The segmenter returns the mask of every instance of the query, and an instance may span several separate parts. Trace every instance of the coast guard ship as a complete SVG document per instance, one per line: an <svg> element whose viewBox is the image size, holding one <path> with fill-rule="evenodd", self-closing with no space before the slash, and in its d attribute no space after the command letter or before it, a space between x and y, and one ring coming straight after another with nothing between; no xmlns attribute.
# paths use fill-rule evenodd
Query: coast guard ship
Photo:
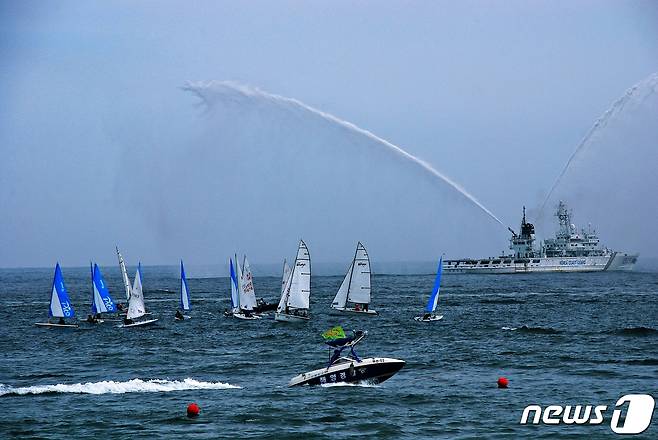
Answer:
<svg viewBox="0 0 658 440"><path fill-rule="evenodd" d="M447 273L517 273L540 272L584 272L607 271L631 271L636 263L639 255L615 251L599 245L599 239L594 229L590 226L579 231L571 221L571 212L561 200L556 213L559 223L559 228L554 239L547 239L540 243L539 248L535 247L535 232L534 225L527 222L524 206L520 234L509 228L511 233L510 246L513 254L493 258L477 259L457 259L444 261L443 270Z"/></svg>

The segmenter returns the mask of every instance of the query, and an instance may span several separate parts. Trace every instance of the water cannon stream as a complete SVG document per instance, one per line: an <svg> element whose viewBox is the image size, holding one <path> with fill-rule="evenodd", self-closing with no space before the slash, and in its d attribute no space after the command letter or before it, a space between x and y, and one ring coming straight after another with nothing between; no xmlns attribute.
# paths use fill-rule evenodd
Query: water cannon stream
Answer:
<svg viewBox="0 0 658 440"><path fill-rule="evenodd" d="M190 92L199 98L202 104L210 108L217 102L227 102L237 104L252 101L257 104L264 101L288 109L301 110L338 126L350 132L364 137L384 147L395 155L411 162L433 177L446 184L455 190L503 227L506 227L500 219L460 185L436 169L429 163L415 156L398 146L350 122L341 119L331 114L322 111L295 99L269 93L260 89L229 81L212 81L208 82L188 82L181 89Z"/></svg>

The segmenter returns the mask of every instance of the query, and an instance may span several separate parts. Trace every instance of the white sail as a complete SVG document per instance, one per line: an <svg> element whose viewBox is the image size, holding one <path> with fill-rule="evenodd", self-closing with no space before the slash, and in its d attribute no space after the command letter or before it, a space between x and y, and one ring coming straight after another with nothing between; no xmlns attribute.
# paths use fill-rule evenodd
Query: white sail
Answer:
<svg viewBox="0 0 658 440"><path fill-rule="evenodd" d="M127 315L127 319L135 319L145 315L145 307L142 287L141 274L141 264L139 264L137 270L129 301L129 305Z"/></svg>
<svg viewBox="0 0 658 440"><path fill-rule="evenodd" d="M284 258L283 268L283 272L281 286L281 292L282 296L285 291L286 284L289 278L291 270L290 266L288 265L286 260Z"/></svg>
<svg viewBox="0 0 658 440"><path fill-rule="evenodd" d="M354 261L352 261L348 270L332 303L332 308L345 308L347 300L348 292L353 269L354 267Z"/></svg>
<svg viewBox="0 0 658 440"><path fill-rule="evenodd" d="M277 307L277 312L281 313L281 312L285 310L288 296L288 288L290 284L292 276L292 270L284 259L284 265L282 281L282 285L281 298L279 303Z"/></svg>
<svg viewBox="0 0 658 440"><path fill-rule="evenodd" d="M239 310L253 310L249 297L245 294L243 280L243 273L236 255L234 260L235 264L235 269L237 281L237 286L239 302Z"/></svg>
<svg viewBox="0 0 658 440"><path fill-rule="evenodd" d="M124 260L117 247L116 246L116 250L122 275L123 280L126 293L126 300L129 301L131 294L131 290L130 281L127 273L125 264Z"/></svg>
<svg viewBox="0 0 658 440"><path fill-rule="evenodd" d="M253 277L248 260L244 255L243 263L242 286L244 302L241 298L241 305L244 309L248 310L252 310L256 307L257 303L253 281Z"/></svg>
<svg viewBox="0 0 658 440"><path fill-rule="evenodd" d="M359 242L357 247L353 264L352 274L350 279L347 300L350 302L364 304L369 304L371 300L371 277L369 256L364 246Z"/></svg>
<svg viewBox="0 0 658 440"><path fill-rule="evenodd" d="M287 306L299 309L309 309L310 305L310 289L311 267L310 255L308 249L303 240L300 240L297 254L291 274L291 278L286 289L287 291Z"/></svg>

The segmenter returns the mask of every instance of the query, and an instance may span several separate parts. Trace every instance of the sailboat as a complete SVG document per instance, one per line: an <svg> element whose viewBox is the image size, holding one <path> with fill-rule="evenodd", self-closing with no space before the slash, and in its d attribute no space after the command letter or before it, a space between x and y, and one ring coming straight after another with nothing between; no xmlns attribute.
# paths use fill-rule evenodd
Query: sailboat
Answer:
<svg viewBox="0 0 658 440"><path fill-rule="evenodd" d="M428 301L424 315L414 317L414 320L422 322L426 322L437 321L443 318L443 315L438 315L434 313L437 307L438 302L438 298L440 287L441 278L442 270L442 258L441 256L438 266L437 272L433 289Z"/></svg>
<svg viewBox="0 0 658 440"><path fill-rule="evenodd" d="M97 264L92 264L90 262L92 289L91 314L87 317L87 322L92 323L99 323L104 321L101 319L102 313L115 313L117 309L107 287Z"/></svg>
<svg viewBox="0 0 658 440"><path fill-rule="evenodd" d="M123 327L133 327L150 325L158 321L158 319L146 319L138 320L146 315L141 277L141 264L139 262L133 285L130 291L130 297L128 305L128 309L126 317L124 321Z"/></svg>
<svg viewBox="0 0 658 440"><path fill-rule="evenodd" d="M181 259L181 278L180 301L180 307L176 313L175 320L181 321L185 319L190 319L190 316L183 315L183 312L189 311L191 308L191 303L190 296L184 269L183 261Z"/></svg>
<svg viewBox="0 0 658 440"><path fill-rule="evenodd" d="M300 322L309 321L311 265L310 255L307 246L301 239L294 264L286 282L282 295L275 314L275 320L285 322Z"/></svg>
<svg viewBox="0 0 658 440"><path fill-rule="evenodd" d="M49 318L47 323L34 323L38 326L49 327L72 328L78 327L78 324L67 324L65 319L73 319L75 316L75 312L69 298L67 290L64 283L63 277L59 263L57 262L51 291L51 294L49 312ZM57 323L50 322L52 318L59 318Z"/></svg>
<svg viewBox="0 0 658 440"><path fill-rule="evenodd" d="M369 256L365 248L361 242L358 242L353 260L337 293L332 303L331 307L336 310L343 312L359 313L369 315L376 315L379 313L368 308L371 301L371 276ZM354 306L348 307L347 302L354 304Z"/></svg>
<svg viewBox="0 0 658 440"><path fill-rule="evenodd" d="M232 309L230 313L225 313L226 316L231 316L239 319L250 320L260 319L261 317L254 314L253 310L256 303L255 295L253 291L253 284L251 284L251 288L249 291L245 292L243 281L243 276L236 254L234 259L230 259L229 269L230 271L231 295Z"/></svg>
<svg viewBox="0 0 658 440"><path fill-rule="evenodd" d="M270 310L275 310L277 306L276 304L270 304L262 298L256 298L255 291L255 287L253 281L253 275L248 261L246 255L244 255L242 269L242 281L243 289L247 295L255 301L253 308L253 312L257 314L262 314Z"/></svg>

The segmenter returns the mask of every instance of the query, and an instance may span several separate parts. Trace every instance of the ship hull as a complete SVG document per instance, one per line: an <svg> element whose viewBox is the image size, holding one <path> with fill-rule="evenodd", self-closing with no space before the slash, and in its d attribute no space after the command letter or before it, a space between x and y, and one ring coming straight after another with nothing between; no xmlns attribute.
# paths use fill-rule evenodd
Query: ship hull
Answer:
<svg viewBox="0 0 658 440"><path fill-rule="evenodd" d="M527 273L576 272L627 271L632 271L638 258L637 254L629 255L618 251L608 255L579 257L551 257L520 259L514 259L502 257L494 259L486 259L474 260L470 259L456 260L445 260L443 269L445 273L501 274Z"/></svg>

